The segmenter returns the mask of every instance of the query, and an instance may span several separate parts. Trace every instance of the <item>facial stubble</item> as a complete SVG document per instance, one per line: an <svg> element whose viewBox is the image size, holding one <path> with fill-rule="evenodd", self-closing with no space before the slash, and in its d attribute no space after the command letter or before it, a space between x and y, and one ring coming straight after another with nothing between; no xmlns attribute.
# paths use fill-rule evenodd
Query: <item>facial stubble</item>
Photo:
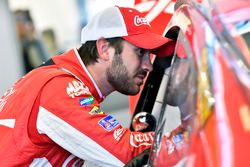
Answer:
<svg viewBox="0 0 250 167"><path fill-rule="evenodd" d="M123 63L123 61L121 57L121 55L115 55L111 65L107 70L106 73L108 81L114 88L117 91L123 94L128 95L136 95L139 91L139 85L135 85L134 81L133 83L133 78L130 77L127 68Z"/></svg>

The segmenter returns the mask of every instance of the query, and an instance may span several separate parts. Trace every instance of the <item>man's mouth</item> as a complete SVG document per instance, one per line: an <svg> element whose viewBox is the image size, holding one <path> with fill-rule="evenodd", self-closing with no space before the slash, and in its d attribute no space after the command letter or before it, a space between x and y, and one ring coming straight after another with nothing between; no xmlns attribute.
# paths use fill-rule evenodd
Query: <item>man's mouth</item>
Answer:
<svg viewBox="0 0 250 167"><path fill-rule="evenodd" d="M146 72L142 70L138 72L135 76L135 83L138 85L142 85L145 78L146 78L147 74L147 72Z"/></svg>
<svg viewBox="0 0 250 167"><path fill-rule="evenodd" d="M144 75L138 75L135 77L135 81L137 85L142 85L143 84L143 80L144 80L146 76Z"/></svg>
<svg viewBox="0 0 250 167"><path fill-rule="evenodd" d="M139 74L141 75L137 75L136 77L142 79L140 80L145 80L143 79L147 76L145 75Z"/></svg>

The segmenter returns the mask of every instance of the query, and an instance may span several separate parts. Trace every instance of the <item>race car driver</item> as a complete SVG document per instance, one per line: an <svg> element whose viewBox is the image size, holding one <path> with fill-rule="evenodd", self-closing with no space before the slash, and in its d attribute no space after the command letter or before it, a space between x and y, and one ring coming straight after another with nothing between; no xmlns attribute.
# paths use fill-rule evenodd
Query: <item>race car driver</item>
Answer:
<svg viewBox="0 0 250 167"><path fill-rule="evenodd" d="M140 12L132 8L118 7L119 6L107 8L98 14L82 29L81 40L81 47L70 50L59 56L55 56L37 69L35 69L23 77L10 88L0 100L0 166L82 166L83 161L89 161L99 166L123 166L130 160L141 153L146 149L150 148L153 137L153 132L141 133L143 132L131 132L128 128L123 128L117 120L111 115L107 114L99 107L104 98L114 91L117 91L127 95L134 95L138 93L148 72L152 71L152 66L149 56L150 51L163 45L171 40L156 34L152 33L150 25Z"/></svg>

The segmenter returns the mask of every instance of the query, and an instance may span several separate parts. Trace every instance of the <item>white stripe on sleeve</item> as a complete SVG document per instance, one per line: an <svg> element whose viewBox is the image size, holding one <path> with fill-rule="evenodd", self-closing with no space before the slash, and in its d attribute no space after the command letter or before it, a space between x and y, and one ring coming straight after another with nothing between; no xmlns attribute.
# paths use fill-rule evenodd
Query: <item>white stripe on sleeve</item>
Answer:
<svg viewBox="0 0 250 167"><path fill-rule="evenodd" d="M40 134L45 134L50 137L53 141L76 156L86 161L88 161L96 165L106 167L117 167L124 166L124 163L122 162L109 152L102 147L97 143L87 136L76 129L66 122L55 115L44 108L40 106L37 121L37 129Z"/></svg>
<svg viewBox="0 0 250 167"><path fill-rule="evenodd" d="M6 126L10 128L14 128L15 124L15 119L0 119L0 125L2 125Z"/></svg>

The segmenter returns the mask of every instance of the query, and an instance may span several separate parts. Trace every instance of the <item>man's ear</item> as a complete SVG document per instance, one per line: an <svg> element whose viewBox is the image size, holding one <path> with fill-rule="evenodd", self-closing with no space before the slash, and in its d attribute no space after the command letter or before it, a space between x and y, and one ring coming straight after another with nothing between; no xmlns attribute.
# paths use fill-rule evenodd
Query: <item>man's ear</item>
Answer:
<svg viewBox="0 0 250 167"><path fill-rule="evenodd" d="M109 55L110 57L109 52L109 43L105 38L101 38L97 40L96 43L97 51L99 55L99 59L100 58L104 60L109 60Z"/></svg>

